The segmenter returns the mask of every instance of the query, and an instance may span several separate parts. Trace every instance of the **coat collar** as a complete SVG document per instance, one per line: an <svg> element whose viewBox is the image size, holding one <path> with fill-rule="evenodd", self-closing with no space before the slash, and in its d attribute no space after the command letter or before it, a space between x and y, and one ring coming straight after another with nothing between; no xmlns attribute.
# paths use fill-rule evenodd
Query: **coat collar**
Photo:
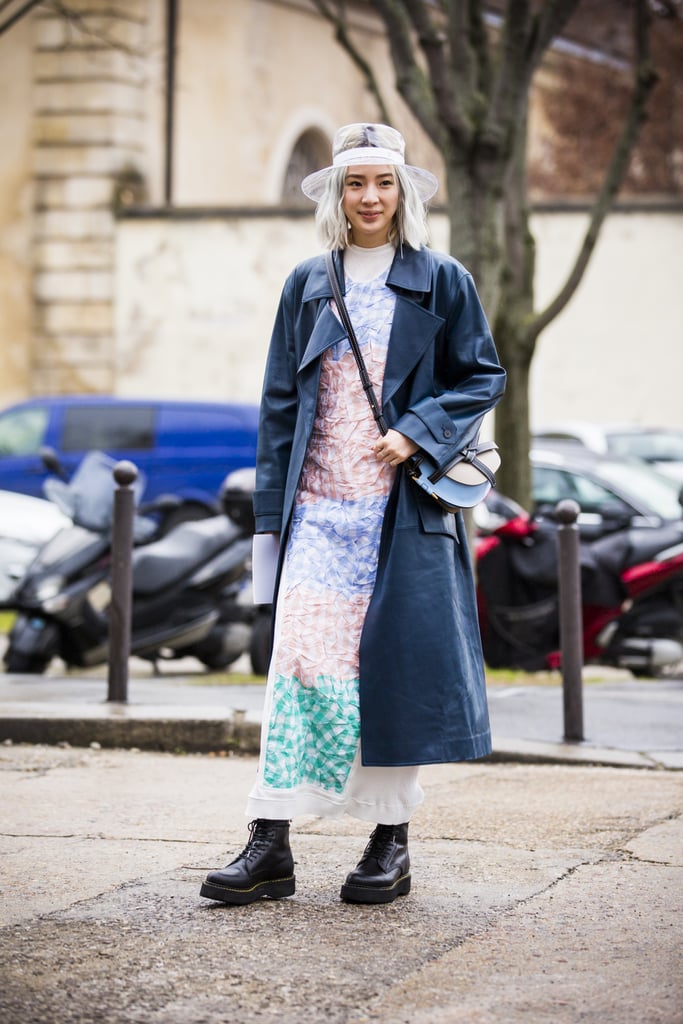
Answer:
<svg viewBox="0 0 683 1024"><path fill-rule="evenodd" d="M397 250L387 278L387 285L402 291L427 293L431 286L431 266L430 251L425 248L416 250L406 247ZM324 256L315 260L305 284L302 298L303 302L324 298L330 298L332 294L326 270ZM340 257L337 252L337 262Z"/></svg>

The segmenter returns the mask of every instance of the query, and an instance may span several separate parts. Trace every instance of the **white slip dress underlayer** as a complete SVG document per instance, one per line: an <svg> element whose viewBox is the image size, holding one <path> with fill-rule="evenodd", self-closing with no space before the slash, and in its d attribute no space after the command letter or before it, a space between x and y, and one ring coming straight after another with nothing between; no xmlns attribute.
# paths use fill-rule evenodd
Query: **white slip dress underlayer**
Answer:
<svg viewBox="0 0 683 1024"><path fill-rule="evenodd" d="M374 585L383 515L396 470L378 461L372 450L379 432L360 382L357 365L347 338L328 349L323 355L316 417L298 488L278 596L273 649L266 690L258 774L247 803L248 818L291 819L298 815L339 816L346 813L372 823L391 824L406 822L423 799L417 767L366 767L360 759L359 646L361 632ZM390 245L368 250L351 247L345 253L347 307L376 393L380 396L396 296L385 284L394 249Z"/></svg>

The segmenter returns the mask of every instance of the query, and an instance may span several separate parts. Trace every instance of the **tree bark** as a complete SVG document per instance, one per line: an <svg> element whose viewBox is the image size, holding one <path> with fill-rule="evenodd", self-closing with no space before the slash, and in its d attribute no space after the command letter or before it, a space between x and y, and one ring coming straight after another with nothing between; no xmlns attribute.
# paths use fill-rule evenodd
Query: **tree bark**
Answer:
<svg viewBox="0 0 683 1024"><path fill-rule="evenodd" d="M545 311L534 313L535 246L529 227L526 175L526 119L532 78L554 38L561 32L582 0L550 0L538 5L526 0L505 0L499 30L486 31L484 0L444 0L439 4L426 0L369 0L384 26L395 73L397 90L428 136L442 151L446 172L451 251L472 273L493 329L499 354L508 374L507 392L496 412L496 431L504 461L497 478L500 489L528 508L530 503L531 475L529 460L529 376L536 342L541 331L556 317L573 295L585 271L600 230L623 179L655 78L648 52L649 0L634 0L634 87L630 109L591 215L589 228L565 283ZM362 69L361 43L354 42L346 28L343 2L336 0L334 16L328 0L313 0L320 11L337 27L337 37L358 67ZM385 111L378 84L367 70L365 79Z"/></svg>

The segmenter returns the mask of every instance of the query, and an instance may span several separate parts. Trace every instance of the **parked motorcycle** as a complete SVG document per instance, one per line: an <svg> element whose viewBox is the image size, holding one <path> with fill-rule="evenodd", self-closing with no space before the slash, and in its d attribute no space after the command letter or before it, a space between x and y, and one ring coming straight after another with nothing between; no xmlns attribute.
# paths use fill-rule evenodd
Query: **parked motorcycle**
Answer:
<svg viewBox="0 0 683 1024"><path fill-rule="evenodd" d="M583 610L583 650L585 662L628 668L635 676L655 676L683 668L683 523L651 529L622 529L579 545ZM531 519L519 506L494 496L493 519L489 518L488 532L477 539L478 607L485 660L490 667L522 668L531 671L560 667L557 535L556 523Z"/></svg>
<svg viewBox="0 0 683 1024"><path fill-rule="evenodd" d="M248 515L239 516L235 494L243 494L242 506L251 508L251 494L242 471L237 471L235 484L225 488L238 521L225 515L183 522L165 534L162 507L160 517L136 516L136 547L133 553L133 589L131 653L151 661L194 656L211 668L224 668L250 649L254 623L259 612L252 607L250 566L252 524ZM90 486L81 478L78 499L71 495L74 525L60 532L39 552L13 596L12 605L18 613L10 634L4 663L8 672L43 672L54 657L59 657L69 666L89 667L106 661L108 654L108 607L110 602L111 514L104 509L109 497L105 488ZM48 489L64 497L72 483ZM254 665L254 671L263 671L262 664Z"/></svg>

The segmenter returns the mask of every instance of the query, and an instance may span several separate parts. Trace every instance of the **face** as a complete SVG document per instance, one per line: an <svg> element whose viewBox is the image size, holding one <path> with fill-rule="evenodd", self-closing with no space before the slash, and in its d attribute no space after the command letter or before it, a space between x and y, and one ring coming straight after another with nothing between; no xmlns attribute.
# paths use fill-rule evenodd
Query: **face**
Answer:
<svg viewBox="0 0 683 1024"><path fill-rule="evenodd" d="M351 226L351 239L354 244L364 247L374 247L387 243L399 200L399 187L394 168L390 165L363 165L349 167L346 174L343 194L342 207Z"/></svg>

